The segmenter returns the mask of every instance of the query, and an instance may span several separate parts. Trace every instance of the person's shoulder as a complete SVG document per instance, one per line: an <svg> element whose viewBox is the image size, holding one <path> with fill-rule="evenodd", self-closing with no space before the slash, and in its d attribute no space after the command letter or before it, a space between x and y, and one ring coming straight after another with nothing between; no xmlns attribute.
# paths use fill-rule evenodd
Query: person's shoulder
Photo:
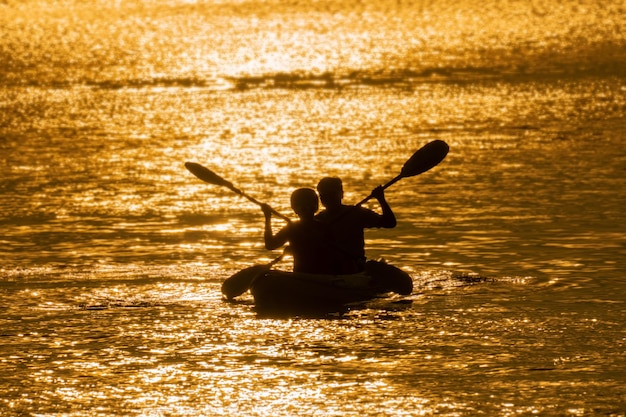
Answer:
<svg viewBox="0 0 626 417"><path fill-rule="evenodd" d="M362 215L369 216L373 214L377 215L378 214L374 211L364 207L360 206L352 206L352 209Z"/></svg>
<svg viewBox="0 0 626 417"><path fill-rule="evenodd" d="M331 218L339 214L341 214L345 211L350 209L352 206L341 205L340 207L334 208L332 210L324 209L318 212L315 216L315 218L321 218L319 219L327 218Z"/></svg>
<svg viewBox="0 0 626 417"><path fill-rule="evenodd" d="M363 227L369 228L372 227L380 227L381 225L382 215L381 215L374 211L360 206L358 206L355 209L354 219Z"/></svg>
<svg viewBox="0 0 626 417"><path fill-rule="evenodd" d="M314 216L315 219L322 220L322 221L328 219L329 216L327 210L323 210L319 212Z"/></svg>

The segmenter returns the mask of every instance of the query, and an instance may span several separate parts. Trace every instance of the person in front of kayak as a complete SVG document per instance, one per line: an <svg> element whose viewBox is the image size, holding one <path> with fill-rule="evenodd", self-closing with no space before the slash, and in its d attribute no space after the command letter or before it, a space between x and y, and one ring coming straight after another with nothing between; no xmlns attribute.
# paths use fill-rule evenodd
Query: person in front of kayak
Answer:
<svg viewBox="0 0 626 417"><path fill-rule="evenodd" d="M319 208L319 200L315 190L308 188L301 188L294 191L291 196L291 207L298 216L300 221L290 222L275 234L272 230L271 221L272 209L264 203L261 207L265 216L264 240L266 249L272 250L288 243L293 255L293 268L294 272L321 274L336 274L332 258L333 254L332 245L329 239L331 235L327 224L314 217Z"/></svg>
<svg viewBox="0 0 626 417"><path fill-rule="evenodd" d="M382 210L382 215L360 206L345 205L342 203L343 195L342 179L335 177L324 177L317 185L318 196L325 208L315 218L325 223L330 227L334 244L334 253L332 259L339 259L340 269L342 274L358 273L364 270L366 261L364 235L364 228L394 228L397 223L396 218L384 195L384 189L381 185L372 191L372 195L379 203Z"/></svg>

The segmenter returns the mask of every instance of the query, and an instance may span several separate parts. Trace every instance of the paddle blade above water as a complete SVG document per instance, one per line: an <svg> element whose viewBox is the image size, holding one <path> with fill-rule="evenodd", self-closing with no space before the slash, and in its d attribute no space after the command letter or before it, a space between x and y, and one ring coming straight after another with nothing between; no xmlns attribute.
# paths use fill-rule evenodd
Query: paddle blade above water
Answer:
<svg viewBox="0 0 626 417"><path fill-rule="evenodd" d="M410 159L405 162L400 174L401 177L409 177L418 175L431 169L440 163L445 158L449 151L449 147L447 143L441 140L435 140L428 143L413 154Z"/></svg>
<svg viewBox="0 0 626 417"><path fill-rule="evenodd" d="M435 140L425 145L414 153L404 164L399 174L394 178L382 186L384 190L404 178L415 176L427 171L439 164L446 156L449 150L449 146L443 140ZM370 195L355 205L360 206L372 198L373 198L373 194Z"/></svg>
<svg viewBox="0 0 626 417"><path fill-rule="evenodd" d="M185 162L185 167L194 175L203 181L212 184L220 186L224 186L232 189L233 187L232 183L231 183L209 169L197 163L193 162Z"/></svg>

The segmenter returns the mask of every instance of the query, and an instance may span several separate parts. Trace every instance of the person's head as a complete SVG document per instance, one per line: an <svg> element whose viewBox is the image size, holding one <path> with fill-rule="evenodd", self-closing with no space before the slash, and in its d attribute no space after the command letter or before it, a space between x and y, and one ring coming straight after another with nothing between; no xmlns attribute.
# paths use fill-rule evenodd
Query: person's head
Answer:
<svg viewBox="0 0 626 417"><path fill-rule="evenodd" d="M317 186L318 194L319 192L320 199L323 205L328 208L335 207L341 205L341 201L343 197L343 191L342 182L340 178L336 177L325 177L320 180Z"/></svg>
<svg viewBox="0 0 626 417"><path fill-rule="evenodd" d="M291 195L291 206L295 213L302 217L302 216L306 217L307 216L311 217L317 212L319 205L318 197L314 189L308 188L301 188L295 190Z"/></svg>

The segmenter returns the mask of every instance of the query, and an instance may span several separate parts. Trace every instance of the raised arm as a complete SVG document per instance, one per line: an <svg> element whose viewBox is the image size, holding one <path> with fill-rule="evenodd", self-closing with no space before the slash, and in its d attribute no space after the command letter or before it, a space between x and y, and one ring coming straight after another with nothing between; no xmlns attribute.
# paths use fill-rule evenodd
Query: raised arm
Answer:
<svg viewBox="0 0 626 417"><path fill-rule="evenodd" d="M278 232L274 235L272 231L271 220L272 209L266 204L262 204L261 207L263 211L265 217L264 238L265 245L266 249L271 250L275 249L287 243L288 239L288 228L286 227L283 228Z"/></svg>
<svg viewBox="0 0 626 417"><path fill-rule="evenodd" d="M377 186L372 192L372 196L377 199L382 209L382 215L381 220L380 227L388 228L392 228L396 226L397 222L395 215L392 210L385 198L384 189L382 186Z"/></svg>

